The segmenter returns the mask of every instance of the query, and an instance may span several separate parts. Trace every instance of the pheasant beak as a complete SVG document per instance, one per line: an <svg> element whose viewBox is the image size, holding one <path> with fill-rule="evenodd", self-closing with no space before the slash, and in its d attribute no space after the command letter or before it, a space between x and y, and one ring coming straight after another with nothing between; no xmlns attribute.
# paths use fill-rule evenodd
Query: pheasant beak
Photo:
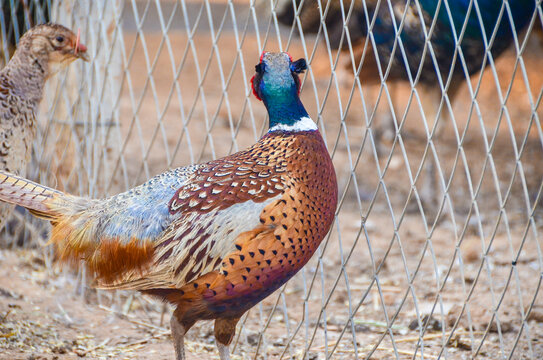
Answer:
<svg viewBox="0 0 543 360"><path fill-rule="evenodd" d="M89 55L87 53L87 48L84 44L80 43L80 29L78 29L78 30L75 47L74 48L74 56L75 56L84 60L85 61L89 61L90 59Z"/></svg>

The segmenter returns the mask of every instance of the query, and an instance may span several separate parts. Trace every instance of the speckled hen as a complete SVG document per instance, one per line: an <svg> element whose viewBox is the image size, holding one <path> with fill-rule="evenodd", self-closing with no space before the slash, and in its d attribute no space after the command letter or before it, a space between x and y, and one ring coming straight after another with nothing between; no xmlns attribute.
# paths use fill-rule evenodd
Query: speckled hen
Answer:
<svg viewBox="0 0 543 360"><path fill-rule="evenodd" d="M26 167L31 155L31 149L36 131L36 113L43 94L43 90L46 80L63 66L78 58L86 59L86 47L81 43L73 32L61 25L55 24L37 25L31 29L21 38L16 51L7 65L0 72L0 169L23 176L26 172ZM0 206L0 229L11 211L11 206L4 204Z"/></svg>
<svg viewBox="0 0 543 360"><path fill-rule="evenodd" d="M215 336L221 359L229 359L228 347L233 338L237 321L245 312L277 289L301 269L311 257L331 227L337 203L337 182L331 159L315 123L310 119L299 98L300 81L297 75L306 69L305 59L293 61L287 53L263 53L252 81L255 96L263 101L269 113L270 130L257 143L245 150L214 161L168 171L129 191L103 200L91 200L66 194L0 171L0 199L24 206L38 216L51 220L53 227L51 241L56 244L63 260L77 262L81 259L96 277L99 286L115 289L135 289L160 297L176 306L171 323L177 359L184 359L183 336L197 320L215 319Z"/></svg>

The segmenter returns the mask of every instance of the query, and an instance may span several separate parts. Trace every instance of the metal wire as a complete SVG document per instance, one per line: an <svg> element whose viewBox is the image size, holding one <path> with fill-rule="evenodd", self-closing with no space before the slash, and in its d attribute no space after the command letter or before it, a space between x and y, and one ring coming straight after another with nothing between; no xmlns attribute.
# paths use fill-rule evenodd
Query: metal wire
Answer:
<svg viewBox="0 0 543 360"><path fill-rule="evenodd" d="M262 105L255 102L248 82L261 51L290 51L294 56L305 57L310 65L302 80L302 99L323 134L337 170L340 197L334 225L313 259L296 277L242 318L232 350L242 358L351 359L388 358L405 359L466 358L540 359L543 355L535 340L543 336L541 324L531 316L543 303L539 295L542 281L543 182L543 132L540 118L543 81L534 65L538 45L534 45L535 31L542 31L543 15L541 0L534 0L535 10L523 34L516 32L511 0L501 0L497 25L481 33L485 51L480 71L471 76L464 43L470 15L484 29L486 16L477 0L470 0L466 19L455 29L453 1L438 0L432 19L418 0L331 0L205 1L173 0L26 1L3 0L0 5L10 4L9 15L0 12L1 47L5 60L10 56L10 35L16 38L34 22L56 21L81 30L93 59L89 64L76 63L49 83L40 122L40 131L35 145L36 159L31 176L74 193L102 197L125 190L166 169L214 159L247 147L266 131L267 119ZM409 43L402 34L417 19L425 42L416 72L406 71L406 80L400 83L391 76L397 63L380 61L378 11L389 13L396 38L390 51L409 69ZM425 57L438 69L438 45L434 41L441 11L449 19L455 47L450 71L430 87L422 83ZM138 295L114 296L99 292L99 303L117 303L117 312L138 301L152 324L158 306ZM503 18L511 24L512 48L499 58L491 52L498 42L498 26ZM16 14L22 3L38 10L19 25ZM381 125L389 117L393 135L388 145L380 136ZM424 195L432 181L437 191L437 205L428 204ZM31 221L27 231L34 240L43 229L43 223ZM462 91L456 93L456 67L463 75ZM376 85L367 85L368 67L375 73ZM428 172L433 166L436 176L429 181ZM86 286L83 274L79 274L82 289ZM283 25L287 12L293 20ZM365 30L362 41L357 26Z"/></svg>

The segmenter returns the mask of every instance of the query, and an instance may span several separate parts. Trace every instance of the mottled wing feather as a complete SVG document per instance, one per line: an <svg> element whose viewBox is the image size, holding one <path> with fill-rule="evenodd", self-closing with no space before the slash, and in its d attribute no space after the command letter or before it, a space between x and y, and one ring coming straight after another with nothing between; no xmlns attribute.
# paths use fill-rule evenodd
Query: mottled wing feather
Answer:
<svg viewBox="0 0 543 360"><path fill-rule="evenodd" d="M193 212L204 213L217 209L221 210L227 209L233 205L250 200L259 203L282 192L284 188L281 179L281 174L286 170L283 163L273 167L263 161L257 162L253 159L242 157L240 158L227 158L220 161L211 162L199 170L195 182L190 183L179 189L170 202L170 212L175 213Z"/></svg>
<svg viewBox="0 0 543 360"><path fill-rule="evenodd" d="M169 203L170 213L174 220L155 242L155 261L146 273L135 272L129 273L120 280L106 286L114 288L129 288L141 290L165 287L180 287L213 270L218 270L224 257L236 250L235 241L242 233L250 231L261 225L260 215L266 206L280 199L285 189L283 175L286 170L286 162L276 160L285 157L296 150L285 146L271 151L262 150L273 145L265 139L252 147L233 156L210 162L199 167L187 182L176 191Z"/></svg>

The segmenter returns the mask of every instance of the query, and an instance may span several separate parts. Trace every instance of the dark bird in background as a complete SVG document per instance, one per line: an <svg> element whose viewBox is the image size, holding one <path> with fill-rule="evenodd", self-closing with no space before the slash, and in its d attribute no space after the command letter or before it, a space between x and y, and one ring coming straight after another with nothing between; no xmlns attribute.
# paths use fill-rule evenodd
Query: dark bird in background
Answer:
<svg viewBox="0 0 543 360"><path fill-rule="evenodd" d="M197 320L215 319L215 336L221 360L229 359L229 346L234 336L237 322L245 312L276 290L301 269L311 257L331 227L337 204L337 182L331 159L315 123L310 119L299 98L300 82L298 75L307 68L304 58L293 62L288 53L263 53L252 80L253 92L268 109L270 130L257 143L245 150L214 161L168 171L127 192L103 200L92 200L63 193L0 170L0 200L26 207L36 216L50 220L53 226L51 240L57 246L61 260L78 263L81 259L96 278L98 287L114 289L133 289L157 296L176 307L170 323L178 360L184 359L184 335Z"/></svg>
<svg viewBox="0 0 543 360"><path fill-rule="evenodd" d="M72 31L61 25L55 24L37 25L25 33L18 43L18 47L10 61L0 72L0 169L22 176L26 175L26 168L31 156L32 145L37 130L36 115L41 101L46 80L56 72L76 59L81 58L87 60L86 48ZM12 209L9 204L1 204L0 209L0 228L3 226Z"/></svg>
<svg viewBox="0 0 543 360"><path fill-rule="evenodd" d="M51 4L51 0L3 0L1 5L0 20L0 32L1 50L0 62L2 65L7 63L15 51L16 45L23 34L29 29L38 24L46 23L50 21Z"/></svg>
<svg viewBox="0 0 543 360"><path fill-rule="evenodd" d="M380 67L383 75L390 68L386 81L415 81L420 70L417 87L423 96L421 100L426 119L434 124L429 126L431 137L440 137L439 116L450 116L445 104L440 112L440 104L446 94L452 103L465 81L489 65L490 61L487 57L487 47L495 32L495 39L489 48L494 61L512 44L515 33L518 37L529 23L535 12L535 0L518 0L505 2L497 0L462 0L446 1L424 0L368 0L354 2L352 14L347 24L351 41L355 45L370 41L370 48L362 62L359 75L362 84L381 84ZM296 9L291 0L279 0L277 16L280 22L291 26L295 21L294 15L298 12L303 30L307 33L317 33L321 25L320 10L324 15L331 48L348 50L347 38L342 38L344 30L343 11L346 17L352 1L328 0L296 0ZM436 194L436 171L433 155L431 152L426 163L427 183L423 188L423 201L435 207L439 201ZM455 53L457 42L461 48L461 55ZM427 45L425 33L429 35L431 47ZM403 27L399 28L403 18ZM357 61L361 61L359 52ZM434 23L434 30L429 31Z"/></svg>

